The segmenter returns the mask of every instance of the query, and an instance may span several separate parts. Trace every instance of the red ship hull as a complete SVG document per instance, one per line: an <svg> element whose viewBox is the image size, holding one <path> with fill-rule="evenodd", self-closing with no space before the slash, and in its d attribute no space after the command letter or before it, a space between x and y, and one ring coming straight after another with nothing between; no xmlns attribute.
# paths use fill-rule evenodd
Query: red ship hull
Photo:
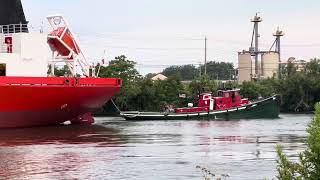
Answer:
<svg viewBox="0 0 320 180"><path fill-rule="evenodd" d="M60 124L69 120L72 123L93 123L93 119L91 113L100 108L108 101L119 92L122 84L121 79L113 78L57 78L53 77L43 78L19 77L0 77L0 128L6 128L29 127L51 125Z"/></svg>

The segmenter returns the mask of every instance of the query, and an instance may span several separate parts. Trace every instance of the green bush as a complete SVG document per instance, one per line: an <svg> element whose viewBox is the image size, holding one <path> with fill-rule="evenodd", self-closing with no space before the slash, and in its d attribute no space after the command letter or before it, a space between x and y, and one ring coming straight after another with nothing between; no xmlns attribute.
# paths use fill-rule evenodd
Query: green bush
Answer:
<svg viewBox="0 0 320 180"><path fill-rule="evenodd" d="M299 154L299 162L293 162L289 161L286 155L284 154L281 146L277 146L278 161L278 174L277 178L281 180L300 180L304 179L311 180L320 180L320 103L317 103L315 107L316 111L315 116L311 122L308 126L307 133L308 131L308 137L306 143L308 148L303 152Z"/></svg>

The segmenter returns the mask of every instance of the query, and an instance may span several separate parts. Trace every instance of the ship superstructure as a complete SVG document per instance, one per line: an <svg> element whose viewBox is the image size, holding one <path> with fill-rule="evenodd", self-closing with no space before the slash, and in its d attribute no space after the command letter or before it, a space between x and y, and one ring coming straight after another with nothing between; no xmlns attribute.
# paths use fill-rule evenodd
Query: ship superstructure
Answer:
<svg viewBox="0 0 320 180"><path fill-rule="evenodd" d="M62 16L53 16L47 17L52 28L52 32L47 34L42 31L31 31L25 18L20 0L2 0L0 8L0 100L0 128L25 127L29 127L53 124L59 124L68 121L72 123L93 123L93 119L91 113L102 106L114 96L120 90L122 83L121 79L113 78L95 78L94 72L90 74L90 67L72 34L66 22ZM71 73L68 77L53 77L54 68L56 63L66 63ZM76 66L78 64L82 72L81 77L77 77ZM48 74L48 67L52 67L51 74Z"/></svg>

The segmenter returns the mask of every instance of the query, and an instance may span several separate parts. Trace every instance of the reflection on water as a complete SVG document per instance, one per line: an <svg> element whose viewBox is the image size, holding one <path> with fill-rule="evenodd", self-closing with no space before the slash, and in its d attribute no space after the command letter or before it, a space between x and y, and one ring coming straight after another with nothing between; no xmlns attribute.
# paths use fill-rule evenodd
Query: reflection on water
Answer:
<svg viewBox="0 0 320 180"><path fill-rule="evenodd" d="M226 173L230 175L230 179L262 179L266 177L271 178L276 174L275 153L275 145L281 143L292 159L297 159L296 154L304 149L305 131L307 124L311 120L311 115L282 115L282 119L272 120L226 121L171 121L143 122L128 122L115 118L98 118L95 126L64 126L24 129L0 130L0 177L6 179L72 179L76 178L87 179L201 179L201 172L194 167L198 165L206 167L218 174Z"/></svg>
<svg viewBox="0 0 320 180"><path fill-rule="evenodd" d="M111 137L119 132L118 130L99 125L85 126L80 125L78 126L65 126L43 127L36 128L16 129L10 129L0 130L0 146L8 146L29 145L52 144L81 144L88 143L107 142L111 142L110 139Z"/></svg>

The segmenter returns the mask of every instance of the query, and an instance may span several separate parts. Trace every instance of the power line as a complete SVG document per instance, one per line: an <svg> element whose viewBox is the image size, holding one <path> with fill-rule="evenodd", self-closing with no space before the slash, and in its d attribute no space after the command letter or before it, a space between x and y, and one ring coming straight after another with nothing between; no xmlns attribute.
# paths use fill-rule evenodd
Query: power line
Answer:
<svg viewBox="0 0 320 180"><path fill-rule="evenodd" d="M92 33L88 34L84 33L78 33L79 37L84 38L92 39L93 41L92 36L101 40L102 39L119 40L124 41L129 40L127 41L135 40L139 41L144 40L146 40L157 41L155 40L164 41L203 41L203 38L195 37L170 36L156 37L157 36L151 37L136 37L136 35L132 35L132 37L121 37L124 35L120 34L115 36L109 34L97 33ZM231 40L222 39L214 37L207 37L207 41L210 42L215 41L213 42L218 42L234 44L250 45L247 41ZM286 47L320 47L320 43L314 43L308 44L301 43L297 44L284 44L281 46ZM259 43L262 45L268 46L269 45L273 43Z"/></svg>

